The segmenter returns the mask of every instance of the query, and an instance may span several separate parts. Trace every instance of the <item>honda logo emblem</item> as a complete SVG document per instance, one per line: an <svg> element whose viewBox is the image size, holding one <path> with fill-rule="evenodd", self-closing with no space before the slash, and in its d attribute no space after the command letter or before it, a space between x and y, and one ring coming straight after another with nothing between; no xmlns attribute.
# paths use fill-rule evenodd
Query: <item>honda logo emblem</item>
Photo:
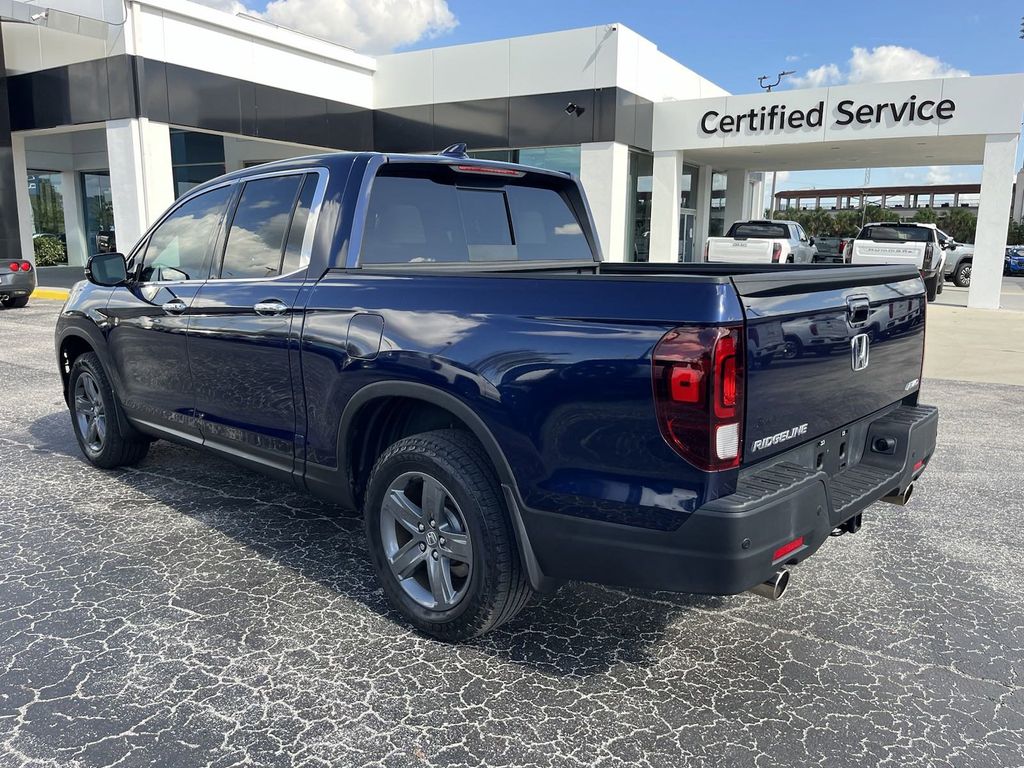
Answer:
<svg viewBox="0 0 1024 768"><path fill-rule="evenodd" d="M853 371L861 371L868 367L869 361L869 350L870 340L868 335L863 333L855 336L851 339L851 363Z"/></svg>

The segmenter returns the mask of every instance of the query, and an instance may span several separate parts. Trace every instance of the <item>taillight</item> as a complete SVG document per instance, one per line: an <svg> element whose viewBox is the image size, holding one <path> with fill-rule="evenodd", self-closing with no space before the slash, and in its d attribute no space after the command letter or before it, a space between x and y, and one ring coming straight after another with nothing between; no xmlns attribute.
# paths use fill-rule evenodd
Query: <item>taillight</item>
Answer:
<svg viewBox="0 0 1024 768"><path fill-rule="evenodd" d="M21 271L26 272L31 271L32 267L31 263L27 261L21 262Z"/></svg>
<svg viewBox="0 0 1024 768"><path fill-rule="evenodd" d="M10 271L14 272L18 271L20 267L20 263L18 262L10 262L9 267Z"/></svg>
<svg viewBox="0 0 1024 768"><path fill-rule="evenodd" d="M709 244L710 243L706 242L704 248L703 257L705 262L709 261L708 260L709 254Z"/></svg>
<svg viewBox="0 0 1024 768"><path fill-rule="evenodd" d="M782 247L780 243L774 243L773 245L772 258L771 256L772 263L779 263L780 261L782 251Z"/></svg>
<svg viewBox="0 0 1024 768"><path fill-rule="evenodd" d="M925 246L923 266L924 270L930 270L933 256L933 243L929 243Z"/></svg>
<svg viewBox="0 0 1024 768"><path fill-rule="evenodd" d="M8 266L11 272L15 272L22 271L26 272L31 271L32 267L31 263L27 261L23 261L19 262L15 261L11 261Z"/></svg>
<svg viewBox="0 0 1024 768"><path fill-rule="evenodd" d="M741 462L742 424L744 397L744 357L741 326L679 327L665 334L654 349L652 373L655 407L660 432L668 444L686 460L705 471L716 471L737 467Z"/></svg>

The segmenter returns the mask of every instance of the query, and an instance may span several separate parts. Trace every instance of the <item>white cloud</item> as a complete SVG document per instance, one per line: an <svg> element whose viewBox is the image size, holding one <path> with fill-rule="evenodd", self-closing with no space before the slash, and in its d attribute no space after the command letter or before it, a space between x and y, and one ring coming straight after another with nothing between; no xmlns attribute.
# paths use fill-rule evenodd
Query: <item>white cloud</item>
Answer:
<svg viewBox="0 0 1024 768"><path fill-rule="evenodd" d="M236 0L196 0L206 5L233 13L241 11L264 18L274 23L347 46L364 53L383 53L424 38L436 37L454 29L458 22L445 0L271 0L262 12L250 9Z"/></svg>
<svg viewBox="0 0 1024 768"><path fill-rule="evenodd" d="M787 55L784 60L788 63L794 63L802 59L804 55Z"/></svg>
<svg viewBox="0 0 1024 768"><path fill-rule="evenodd" d="M911 48L893 45L885 45L870 49L855 47L851 49L851 56L846 63L845 69L834 63L830 63L808 70L804 74L791 78L789 82L793 87L819 87L842 83L867 83L967 76L968 72L951 66L937 58Z"/></svg>
<svg viewBox="0 0 1024 768"><path fill-rule="evenodd" d="M792 77L788 82L794 87L801 88L811 88L822 87L842 82L843 76L836 64L827 64L816 68L808 70L805 74Z"/></svg>

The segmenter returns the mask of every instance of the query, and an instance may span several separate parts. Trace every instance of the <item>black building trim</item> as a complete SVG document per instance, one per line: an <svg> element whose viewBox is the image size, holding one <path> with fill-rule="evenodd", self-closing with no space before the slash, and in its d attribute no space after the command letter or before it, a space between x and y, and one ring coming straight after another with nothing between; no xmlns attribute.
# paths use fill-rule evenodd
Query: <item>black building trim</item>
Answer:
<svg viewBox="0 0 1024 768"><path fill-rule="evenodd" d="M10 116L8 109L8 79L6 75L5 60L2 32L2 22L0 22L0 260L21 259L20 229L17 204Z"/></svg>
<svg viewBox="0 0 1024 768"><path fill-rule="evenodd" d="M144 117L173 125L338 149L421 152L434 151L461 140L473 148L517 148L613 141L649 149L651 145L653 103L621 88L602 88L373 110L146 58L122 55L9 77L9 102L13 131L92 123L131 117ZM574 115L564 111L569 102L578 106Z"/></svg>

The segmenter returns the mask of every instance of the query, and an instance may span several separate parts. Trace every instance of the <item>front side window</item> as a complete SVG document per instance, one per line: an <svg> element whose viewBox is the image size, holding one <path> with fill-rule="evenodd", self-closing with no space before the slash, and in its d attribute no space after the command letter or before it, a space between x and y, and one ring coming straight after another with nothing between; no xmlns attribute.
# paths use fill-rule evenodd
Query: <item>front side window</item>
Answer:
<svg viewBox="0 0 1024 768"><path fill-rule="evenodd" d="M244 184L228 233L220 275L221 279L244 278L265 278L280 274L287 237L304 175L298 174L255 179Z"/></svg>
<svg viewBox="0 0 1024 768"><path fill-rule="evenodd" d="M232 192L231 186L224 186L192 198L171 213L151 234L146 248L140 280L145 281L182 281L206 279L209 272L209 255L212 241L217 231L223 214Z"/></svg>

